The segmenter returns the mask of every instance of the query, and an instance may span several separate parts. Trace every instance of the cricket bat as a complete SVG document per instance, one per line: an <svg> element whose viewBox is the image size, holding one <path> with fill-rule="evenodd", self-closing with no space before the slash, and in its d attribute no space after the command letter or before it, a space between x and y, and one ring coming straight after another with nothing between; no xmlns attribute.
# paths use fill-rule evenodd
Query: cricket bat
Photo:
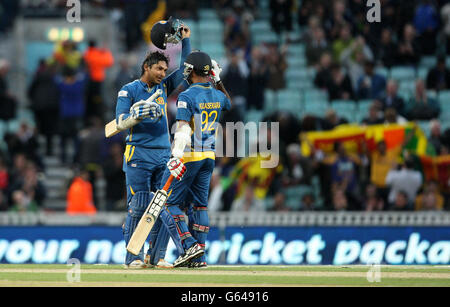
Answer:
<svg viewBox="0 0 450 307"><path fill-rule="evenodd" d="M157 190L143 215L140 220L128 243L127 248L126 246L127 251L135 255L139 255L140 252L150 232L166 202L168 196L167 192L173 180L173 175L170 176L163 188L161 190Z"/></svg>
<svg viewBox="0 0 450 307"><path fill-rule="evenodd" d="M116 118L105 125L105 136L108 138L113 136L117 134L123 130L119 130L117 127ZM162 94L162 90L161 89L157 89L154 94L149 97L146 101L147 102L149 102L155 100L158 96Z"/></svg>

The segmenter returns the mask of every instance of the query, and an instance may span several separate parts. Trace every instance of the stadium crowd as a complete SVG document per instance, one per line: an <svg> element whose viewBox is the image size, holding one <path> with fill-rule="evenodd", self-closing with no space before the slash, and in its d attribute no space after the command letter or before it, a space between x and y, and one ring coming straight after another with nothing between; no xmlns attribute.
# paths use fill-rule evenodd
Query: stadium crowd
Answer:
<svg viewBox="0 0 450 307"><path fill-rule="evenodd" d="M450 208L450 188L448 181L427 177L416 153L406 148L406 143L415 131L405 135L405 141L394 148L380 140L371 152L364 147L358 152L350 152L343 142L335 141L329 153L311 145L307 156L302 149L301 133L313 131L331 131L337 126L350 121L333 110L333 101L346 100L358 104L361 100L372 101L366 115L358 124L365 126L389 123L405 124L411 121L429 121L428 143L434 155L445 157L450 151L450 130L441 128L442 101L438 99L439 93L450 89L450 71L447 67L446 57L450 52L450 1L381 1L381 22L369 23L366 19L366 2L359 0L335 0L331 6L326 0L269 0L270 15L264 15L256 0L215 0L213 6L224 25L223 45L227 56L220 60L223 68L222 79L233 99L233 108L223 116L220 123L245 121L248 110L264 111L263 121L271 123L279 122L280 164L270 169L260 168L261 156L241 158L218 157L211 184L209 209L213 211L254 211L339 210L377 211L394 210L442 210ZM94 212L99 208L94 183L102 176L106 181L106 210L120 210L124 208L125 183L122 171L123 133L107 140L103 136L103 125L110 119L104 117L108 107L101 94L106 71L115 64L120 68L115 79L117 88L137 77L131 73L131 57L115 55L92 40L86 52L81 54L73 42L67 41L56 44L54 53L41 61L28 90L29 105L36 119L36 128L21 123L19 130L5 134L6 151L0 156L0 210L40 210L47 194L42 174L46 166L39 152L38 136L45 136L45 156L53 155L53 136L60 135L60 161L77 172L68 189L68 210ZM326 93L331 106L323 116L282 111L266 112L265 90L280 91L288 87L289 47L302 44L305 48L306 69L313 71L312 87ZM91 1L110 10L121 9L130 24L119 21L125 34L123 43L128 52L145 41L131 33L131 29L145 20L144 9L132 19L126 17L144 4L151 11L156 8L148 1ZM399 66L412 68L417 72L424 57L433 57L436 61L422 77L414 78L409 96L401 95L402 84L384 72ZM8 88L8 62L0 59L0 116L4 122L14 118L15 112L6 107L16 102ZM278 41L253 44L251 23L262 18L269 18L272 29L278 36ZM197 8L205 3L174 1L166 1L168 11L172 17L198 19ZM72 198L85 198L86 208L78 208L69 204L80 202ZM69 140L73 142L74 154L70 157L65 149ZM51 114L59 114L59 123L48 119Z"/></svg>

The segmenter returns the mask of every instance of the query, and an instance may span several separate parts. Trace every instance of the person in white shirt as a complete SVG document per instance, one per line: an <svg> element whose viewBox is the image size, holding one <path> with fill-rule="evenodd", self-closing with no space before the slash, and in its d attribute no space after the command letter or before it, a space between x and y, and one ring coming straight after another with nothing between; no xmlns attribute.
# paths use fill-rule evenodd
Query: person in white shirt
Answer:
<svg viewBox="0 0 450 307"><path fill-rule="evenodd" d="M396 195L399 191L403 191L407 194L409 203L412 204L414 201L418 191L424 181L420 172L413 169L413 163L410 159L406 159L400 170L395 169L391 169L388 173L386 179L386 183L390 188L388 199L388 203L392 205L395 201Z"/></svg>

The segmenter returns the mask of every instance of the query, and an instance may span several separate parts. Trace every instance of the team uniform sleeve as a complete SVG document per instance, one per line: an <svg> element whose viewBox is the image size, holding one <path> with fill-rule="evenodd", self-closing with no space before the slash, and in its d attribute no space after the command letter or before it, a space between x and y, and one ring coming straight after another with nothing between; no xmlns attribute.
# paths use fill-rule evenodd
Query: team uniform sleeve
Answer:
<svg viewBox="0 0 450 307"><path fill-rule="evenodd" d="M181 93L178 98L177 103L177 113L176 120L181 120L185 121L190 122L191 119L193 115L193 107L192 102L189 96L183 93Z"/></svg>
<svg viewBox="0 0 450 307"><path fill-rule="evenodd" d="M190 39L185 37L182 41L182 48L180 64L179 68L171 73L163 82L166 84L167 90L167 96L169 96L172 92L174 90L182 83L186 85L187 85L186 80L185 82L183 78L184 64L186 57L190 54L191 50Z"/></svg>
<svg viewBox="0 0 450 307"><path fill-rule="evenodd" d="M131 92L129 87L124 85L118 93L116 108L116 122L117 122L120 115L125 114L124 118L122 119L126 119L129 115L129 111L131 106L132 106L133 102L132 92Z"/></svg>

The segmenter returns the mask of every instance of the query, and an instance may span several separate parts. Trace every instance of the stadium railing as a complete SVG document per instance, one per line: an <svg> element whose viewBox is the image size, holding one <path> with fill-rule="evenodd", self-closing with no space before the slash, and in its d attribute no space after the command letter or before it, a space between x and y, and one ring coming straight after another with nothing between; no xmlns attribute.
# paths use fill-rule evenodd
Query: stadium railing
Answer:
<svg viewBox="0 0 450 307"><path fill-rule="evenodd" d="M423 212L357 212L353 211L341 212L266 212L262 213L222 212L210 212L210 225L219 227L236 226L450 226L450 212L435 211ZM49 213L45 212L33 213L16 213L4 212L0 214L0 226L82 226L98 225L109 226L121 226L125 219L126 213L108 212L100 212L93 216L79 215L75 216L62 213Z"/></svg>

